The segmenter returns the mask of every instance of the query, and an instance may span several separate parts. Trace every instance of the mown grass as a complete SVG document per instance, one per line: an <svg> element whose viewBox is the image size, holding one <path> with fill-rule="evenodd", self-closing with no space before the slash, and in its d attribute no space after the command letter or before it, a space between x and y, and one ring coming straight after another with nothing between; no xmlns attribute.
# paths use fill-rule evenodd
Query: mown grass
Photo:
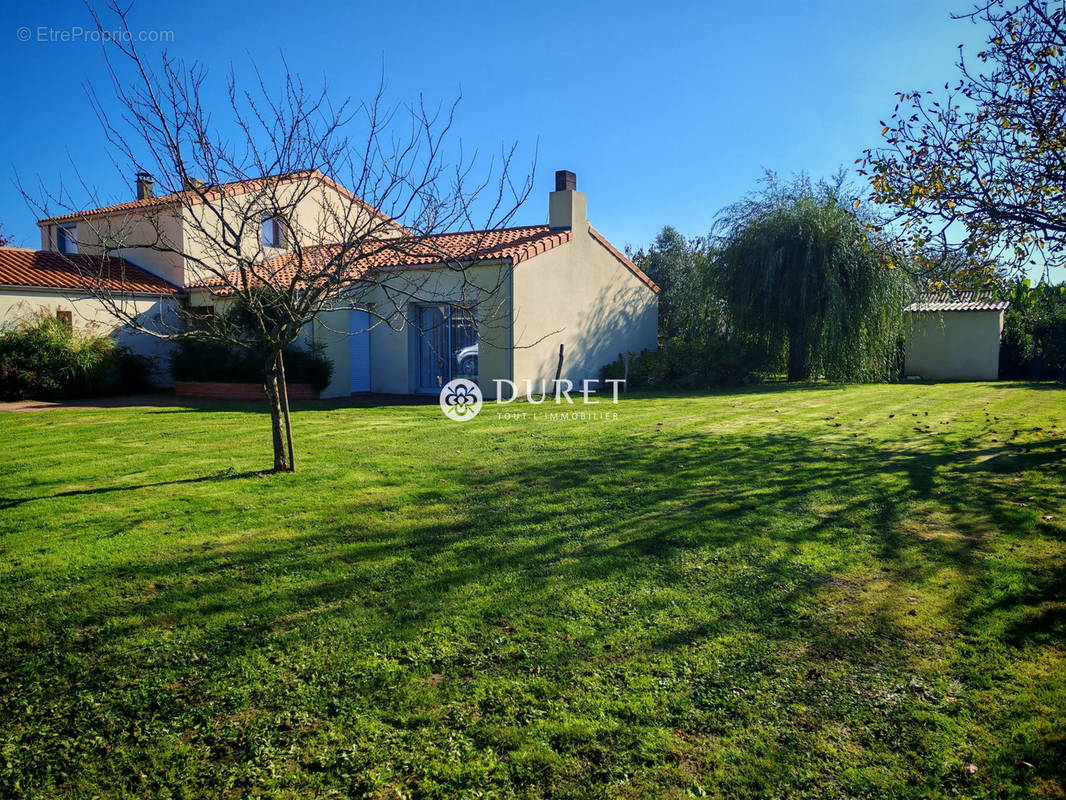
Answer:
<svg viewBox="0 0 1066 800"><path fill-rule="evenodd" d="M301 473L267 475L267 419L255 409L58 411L0 415L0 795L50 797L536 797L928 797L1062 797L1066 783L1066 392L1052 385L962 384L761 389L704 396L626 396L615 419L568 422L499 419L491 405L473 423L447 423L434 406L299 409L294 418Z"/></svg>

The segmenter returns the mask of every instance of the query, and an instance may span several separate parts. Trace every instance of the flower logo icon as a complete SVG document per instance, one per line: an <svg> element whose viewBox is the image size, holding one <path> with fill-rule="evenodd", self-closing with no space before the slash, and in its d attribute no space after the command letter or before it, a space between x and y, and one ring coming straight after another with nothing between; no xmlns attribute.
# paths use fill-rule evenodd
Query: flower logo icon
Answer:
<svg viewBox="0 0 1066 800"><path fill-rule="evenodd" d="M439 402L444 415L454 421L466 421L475 418L481 409L483 398L480 388L470 380L464 379L455 379L446 384L441 390Z"/></svg>

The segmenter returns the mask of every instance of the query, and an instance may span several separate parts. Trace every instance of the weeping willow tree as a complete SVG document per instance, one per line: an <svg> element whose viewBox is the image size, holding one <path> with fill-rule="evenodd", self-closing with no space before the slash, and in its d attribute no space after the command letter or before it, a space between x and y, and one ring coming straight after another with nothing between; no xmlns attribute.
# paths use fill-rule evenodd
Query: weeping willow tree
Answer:
<svg viewBox="0 0 1066 800"><path fill-rule="evenodd" d="M809 380L821 376L830 380L873 381L890 379L897 363L903 310L913 291L905 271L895 262L892 250L872 234L853 201L843 197L843 181L813 185L804 175L786 184L768 174L763 191L727 209L719 222L715 280L730 315L733 328L772 363L786 363L789 381Z"/></svg>

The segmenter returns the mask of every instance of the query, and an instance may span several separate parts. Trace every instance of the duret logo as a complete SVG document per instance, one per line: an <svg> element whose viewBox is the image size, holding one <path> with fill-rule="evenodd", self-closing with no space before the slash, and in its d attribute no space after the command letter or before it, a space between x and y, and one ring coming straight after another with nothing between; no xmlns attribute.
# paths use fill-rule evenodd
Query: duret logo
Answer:
<svg viewBox="0 0 1066 800"><path fill-rule="evenodd" d="M467 421L477 416L483 406L483 395L479 386L473 381L461 378L450 381L442 387L439 397L439 404L445 416L454 421ZM573 382L567 379L561 379L550 382L555 385L553 393L548 390L545 381L541 381L539 397L535 399L531 380L526 379L525 400L534 407L551 398L556 404L574 404L575 400L571 395L579 395L583 405L597 405L600 401L591 398L596 393L594 387L600 380L581 380L580 389L576 391ZM520 395L514 382L503 379L495 379L498 405L506 405L515 402ZM626 383L621 379L608 379L602 382L612 385L613 394L611 402L616 405L619 401L619 387ZM504 397L504 385L508 388L508 397Z"/></svg>
<svg viewBox="0 0 1066 800"><path fill-rule="evenodd" d="M482 393L478 385L469 380L460 378L451 381L443 386L439 398L440 406L445 416L452 420L461 422L470 420L477 416L481 409L483 402Z"/></svg>

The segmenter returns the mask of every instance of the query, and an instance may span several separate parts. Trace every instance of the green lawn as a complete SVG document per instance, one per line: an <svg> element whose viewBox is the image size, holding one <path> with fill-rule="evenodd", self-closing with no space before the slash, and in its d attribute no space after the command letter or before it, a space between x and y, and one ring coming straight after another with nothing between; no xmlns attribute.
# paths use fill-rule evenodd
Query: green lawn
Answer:
<svg viewBox="0 0 1066 800"><path fill-rule="evenodd" d="M159 408L0 414L0 797L479 797L483 796L1064 797L1066 771L1066 391L1050 385L963 384L759 389L699 396L627 396L615 419L568 422L499 419L490 404L473 423L448 423L435 406L299 409L294 420L300 473L269 476L269 420L256 410Z"/></svg>

